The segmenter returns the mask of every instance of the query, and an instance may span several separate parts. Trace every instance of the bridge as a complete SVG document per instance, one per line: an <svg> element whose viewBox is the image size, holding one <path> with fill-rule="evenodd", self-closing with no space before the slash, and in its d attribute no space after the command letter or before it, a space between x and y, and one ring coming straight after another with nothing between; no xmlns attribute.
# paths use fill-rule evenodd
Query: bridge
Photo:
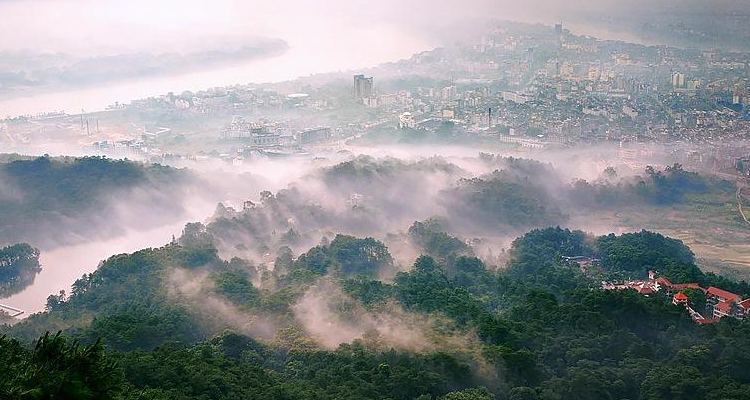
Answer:
<svg viewBox="0 0 750 400"><path fill-rule="evenodd" d="M2 304L0 304L0 310L8 312L9 316L13 318L17 317L25 313L24 312L24 311L20 309L10 306Z"/></svg>

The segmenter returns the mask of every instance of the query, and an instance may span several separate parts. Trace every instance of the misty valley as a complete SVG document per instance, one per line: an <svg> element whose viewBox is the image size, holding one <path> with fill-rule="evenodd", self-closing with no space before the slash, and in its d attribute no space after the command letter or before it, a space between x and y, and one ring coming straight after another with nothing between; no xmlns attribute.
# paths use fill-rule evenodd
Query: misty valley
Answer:
<svg viewBox="0 0 750 400"><path fill-rule="evenodd" d="M490 154L418 157L355 155L347 152L298 162L296 177L273 193L250 173L225 172L225 182L212 181L218 172L207 167L180 168L101 158L6 157L3 166L5 187L4 240L17 238L50 246L67 246L59 237L76 237L84 244L100 235L117 235L113 227L178 220L185 195L212 192L221 200L203 220L187 222L178 234L136 252L112 255L65 290L49 294L43 311L20 319L4 314L3 356L26 361L5 363L6 371L21 373L26 368L43 368L27 378L80 382L80 386L58 387L63 397L77 398L86 393L129 398L215 398L217 389L223 398L491 398L504 393L513 398L634 398L645 394L657 399L672 387L642 384L667 379L713 396L746 392L747 376L734 374L745 359L740 348L749 336L744 324L731 318L706 326L691 321L690 315L659 292L647 297L635 291L603 290L601 282L644 281L652 270L671 282L691 282L748 296L750 286L732 275L701 271L692 250L681 241L626 225L631 218L679 209L682 219L701 218L690 206L710 207L728 227L745 223L731 204L736 201L733 182L685 170L678 164L634 170L623 165L567 170L565 161L581 155L563 152L539 160ZM3 298L34 282L40 252L26 243L2 249ZM160 217L112 216L122 201L138 205L139 214ZM707 297L696 290L690 308L705 314ZM62 375L46 357L62 352L54 362L79 366ZM602 215L618 215L618 222L608 226ZM101 380L97 389L85 383L90 375ZM20 345L41 338L33 350ZM248 194L229 201L227 193ZM586 180L574 174L587 169Z"/></svg>
<svg viewBox="0 0 750 400"><path fill-rule="evenodd" d="M0 400L750 400L750 45L750 3L745 0L631 0L314 1L212 0L0 0Z"/></svg>

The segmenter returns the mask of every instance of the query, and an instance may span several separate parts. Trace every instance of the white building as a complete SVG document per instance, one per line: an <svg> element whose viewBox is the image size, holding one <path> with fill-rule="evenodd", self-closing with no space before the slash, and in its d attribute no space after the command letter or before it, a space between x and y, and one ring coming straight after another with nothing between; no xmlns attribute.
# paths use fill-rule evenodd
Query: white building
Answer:
<svg viewBox="0 0 750 400"><path fill-rule="evenodd" d="M403 112L399 117L399 128L413 128L417 125L416 124L413 114L409 112Z"/></svg>

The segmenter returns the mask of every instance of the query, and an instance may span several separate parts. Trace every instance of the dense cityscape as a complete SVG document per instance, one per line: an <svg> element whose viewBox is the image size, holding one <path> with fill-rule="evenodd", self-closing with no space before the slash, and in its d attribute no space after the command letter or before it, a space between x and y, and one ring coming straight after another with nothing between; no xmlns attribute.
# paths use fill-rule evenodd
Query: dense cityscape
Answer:
<svg viewBox="0 0 750 400"><path fill-rule="evenodd" d="M737 160L749 154L741 141L747 138L750 125L750 82L747 73L750 68L750 54L721 51L700 51L604 40L572 34L560 24L553 27L505 23L470 43L423 52L409 59L381 65L351 79L342 74L328 74L276 84L243 85L161 96L112 105L106 112L77 114L58 113L5 119L0 125L0 139L5 144L26 143L47 132L61 129L82 142L79 150L114 156L148 159L173 156L193 157L218 151L225 160L239 163L246 154L255 150L285 154L304 151L306 146L328 143L379 131L401 129L404 137L436 133L464 145L478 142L509 148L565 148L610 143L620 146L625 161L659 152L668 153L686 164L722 170L733 169ZM97 141L104 125L116 138ZM196 143L195 151L180 150L184 142Z"/></svg>

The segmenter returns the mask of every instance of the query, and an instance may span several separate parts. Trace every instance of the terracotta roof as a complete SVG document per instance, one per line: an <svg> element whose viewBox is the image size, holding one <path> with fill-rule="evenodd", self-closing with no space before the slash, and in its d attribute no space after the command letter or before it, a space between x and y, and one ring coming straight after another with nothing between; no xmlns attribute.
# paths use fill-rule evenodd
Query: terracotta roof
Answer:
<svg viewBox="0 0 750 400"><path fill-rule="evenodd" d="M644 293L646 294L655 292L649 287L638 287L636 289L638 293Z"/></svg>
<svg viewBox="0 0 750 400"><path fill-rule="evenodd" d="M738 303L738 304L741 308L746 309L750 308L750 299L746 299Z"/></svg>
<svg viewBox="0 0 750 400"><path fill-rule="evenodd" d="M707 294L711 294L728 300L734 301L738 301L742 298L740 296L730 292L729 292L712 286L707 289Z"/></svg>
<svg viewBox="0 0 750 400"><path fill-rule="evenodd" d="M688 300L688 297L682 292L678 292L678 293L674 295L674 299L679 300Z"/></svg>
<svg viewBox="0 0 750 400"><path fill-rule="evenodd" d="M694 289L703 290L699 285L698 283L684 283L680 284L673 284L673 288L678 289L682 289L689 288Z"/></svg>
<svg viewBox="0 0 750 400"><path fill-rule="evenodd" d="M666 278L662 277L658 277L655 281L661 285L668 286L672 286L672 283Z"/></svg>
<svg viewBox="0 0 750 400"><path fill-rule="evenodd" d="M723 312L728 312L731 308L731 306L729 302L722 301L718 303L713 307Z"/></svg>

